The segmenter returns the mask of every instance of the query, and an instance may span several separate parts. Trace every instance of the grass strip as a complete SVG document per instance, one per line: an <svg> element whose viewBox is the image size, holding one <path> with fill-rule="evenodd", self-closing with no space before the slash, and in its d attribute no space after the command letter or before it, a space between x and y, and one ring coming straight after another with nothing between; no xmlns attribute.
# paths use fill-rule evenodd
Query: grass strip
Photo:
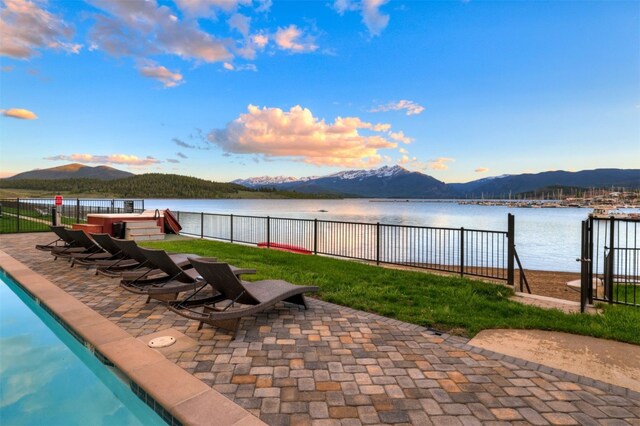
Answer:
<svg viewBox="0 0 640 426"><path fill-rule="evenodd" d="M428 273L393 269L319 256L300 255L285 252L214 241L195 239L145 243L144 245L176 252L191 253L216 258L240 267L257 268L258 274L242 277L248 280L281 279L300 285L317 285L321 290L313 296L329 302L444 331L453 334L471 337L482 330L499 328L552 330L640 344L640 309L627 306L605 305L601 315L567 314L558 310L547 310L511 301L507 298L513 294L512 290L504 286L451 276L441 276Z"/></svg>

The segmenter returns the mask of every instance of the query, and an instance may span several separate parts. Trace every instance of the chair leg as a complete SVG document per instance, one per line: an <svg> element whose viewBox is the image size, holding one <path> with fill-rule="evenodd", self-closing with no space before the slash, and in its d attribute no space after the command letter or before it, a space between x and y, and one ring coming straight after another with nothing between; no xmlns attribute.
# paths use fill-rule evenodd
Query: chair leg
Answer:
<svg viewBox="0 0 640 426"><path fill-rule="evenodd" d="M303 294L298 294L283 300L286 302L298 305L304 307L305 310L308 309L308 304L307 306L306 300Z"/></svg>
<svg viewBox="0 0 640 426"><path fill-rule="evenodd" d="M158 293L160 294L155 294L149 295L149 298L153 298L160 301L165 302L173 301L177 300L177 298L179 293Z"/></svg>
<svg viewBox="0 0 640 426"><path fill-rule="evenodd" d="M237 319L218 320L210 321L209 323L214 326L231 332L233 337L235 338L240 324L241 318L235 318Z"/></svg>

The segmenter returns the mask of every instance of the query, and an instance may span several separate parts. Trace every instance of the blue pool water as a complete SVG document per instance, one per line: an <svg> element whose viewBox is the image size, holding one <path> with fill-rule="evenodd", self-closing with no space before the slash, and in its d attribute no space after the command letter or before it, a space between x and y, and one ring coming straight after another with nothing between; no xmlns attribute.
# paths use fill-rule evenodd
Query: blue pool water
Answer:
<svg viewBox="0 0 640 426"><path fill-rule="evenodd" d="M116 376L115 372L104 365L86 348L73 337L0 269L0 425L167 425L164 421L136 396L125 382Z"/></svg>

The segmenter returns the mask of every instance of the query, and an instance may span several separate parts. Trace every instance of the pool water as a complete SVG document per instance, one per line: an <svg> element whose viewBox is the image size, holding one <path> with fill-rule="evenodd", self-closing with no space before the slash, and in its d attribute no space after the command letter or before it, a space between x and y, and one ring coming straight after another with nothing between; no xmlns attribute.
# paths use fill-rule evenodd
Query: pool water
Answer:
<svg viewBox="0 0 640 426"><path fill-rule="evenodd" d="M119 378L114 371L101 363L92 353L73 337L0 269L0 425L167 425L162 419L130 390L129 385Z"/></svg>

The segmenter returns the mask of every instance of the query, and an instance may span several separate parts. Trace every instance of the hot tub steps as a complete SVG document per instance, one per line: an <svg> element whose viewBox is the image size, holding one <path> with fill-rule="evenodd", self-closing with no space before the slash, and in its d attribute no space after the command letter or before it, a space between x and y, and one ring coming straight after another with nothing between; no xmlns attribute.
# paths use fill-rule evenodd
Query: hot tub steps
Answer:
<svg viewBox="0 0 640 426"><path fill-rule="evenodd" d="M155 220L150 220L148 221L135 221L125 222L125 239L132 239L136 241L163 240L165 236L161 229L157 224Z"/></svg>

